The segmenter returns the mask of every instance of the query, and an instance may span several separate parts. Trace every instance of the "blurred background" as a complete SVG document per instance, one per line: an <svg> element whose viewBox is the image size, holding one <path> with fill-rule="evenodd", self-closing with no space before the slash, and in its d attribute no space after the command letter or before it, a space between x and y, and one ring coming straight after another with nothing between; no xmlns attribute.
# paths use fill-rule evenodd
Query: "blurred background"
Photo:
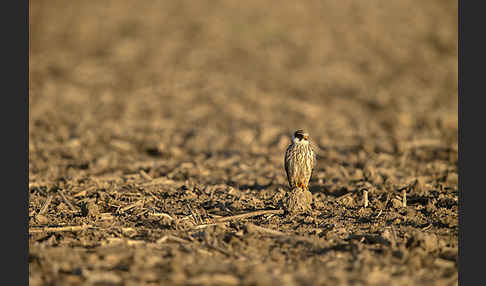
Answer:
<svg viewBox="0 0 486 286"><path fill-rule="evenodd" d="M306 128L321 151L347 147L394 154L417 142L457 150L458 82L457 1L335 1L141 1L38 1L30 2L30 102L29 138L30 178L69 175L73 169L94 173L153 157L182 158L200 153L235 152L246 154L269 154L279 165L292 130Z"/></svg>
<svg viewBox="0 0 486 286"><path fill-rule="evenodd" d="M127 1L123 0L85 1L36 0L30 2L29 188L29 230L50 225L93 225L97 228L78 232L29 233L29 279L31 284L96 285L151 285L155 282L176 285L210 285L215 277L231 285L457 285L458 262L458 1L439 0L417 1L400 0L256 1ZM232 215L254 210L279 208L288 186L282 160L293 130L307 129L319 155L309 186L313 196L313 215L255 217L248 220L262 226L322 242L318 248L302 241L286 242L248 232L242 221L203 230L184 229L183 219L195 216L191 208L205 215ZM369 208L362 208L363 188L369 189ZM398 194L408 190L408 205L405 209ZM167 215L171 221L151 216L152 211ZM169 234L177 237L177 243L165 243ZM209 248L208 241L220 248Z"/></svg>

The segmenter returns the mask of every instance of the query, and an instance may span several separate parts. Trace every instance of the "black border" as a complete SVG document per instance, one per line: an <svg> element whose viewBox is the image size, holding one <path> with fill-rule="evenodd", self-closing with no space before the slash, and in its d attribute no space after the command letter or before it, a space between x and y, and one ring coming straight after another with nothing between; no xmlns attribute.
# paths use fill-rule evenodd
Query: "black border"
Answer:
<svg viewBox="0 0 486 286"><path fill-rule="evenodd" d="M463 47L463 4L463 0L458 0L458 170L459 178L458 182L459 196L459 206L458 211L459 227L458 244L459 242L458 253L458 285L466 285L464 274L464 251L463 247L464 233L464 192L463 194L464 186L463 141L463 131L462 126L464 125L463 118L463 82L462 78L463 70L463 63L462 59Z"/></svg>
<svg viewBox="0 0 486 286"><path fill-rule="evenodd" d="M481 100L484 88L484 57L479 56L486 51L486 45L483 40L484 15L483 11L476 1L458 0L458 23L459 27L458 50L459 88L458 93L458 132L459 160L458 164L459 174L459 285L480 285L483 279L484 267L481 248L484 248L484 237L482 233L485 224L484 215L481 211L486 208L483 197L486 192L484 188L484 162L480 150L486 146L486 142L483 138L485 118L481 115L485 114ZM468 139L465 139L465 134L468 134Z"/></svg>
<svg viewBox="0 0 486 286"><path fill-rule="evenodd" d="M2 97L3 101L2 123L4 129L2 138L3 152L2 162L4 167L1 178L7 182L1 190L4 195L1 211L3 220L3 233L2 237L4 254L2 256L5 263L2 273L2 284L15 285L29 285L29 267L28 263L29 255L28 232L28 165L29 96L29 0L5 2L2 11L2 52Z"/></svg>

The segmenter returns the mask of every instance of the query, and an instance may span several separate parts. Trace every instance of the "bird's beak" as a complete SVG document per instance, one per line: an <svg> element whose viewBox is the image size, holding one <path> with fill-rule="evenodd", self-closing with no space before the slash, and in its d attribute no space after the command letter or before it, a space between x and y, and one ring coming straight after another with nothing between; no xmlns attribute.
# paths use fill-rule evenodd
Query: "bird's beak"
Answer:
<svg viewBox="0 0 486 286"><path fill-rule="evenodd" d="M308 136L304 136L304 139L307 140L308 138Z"/></svg>

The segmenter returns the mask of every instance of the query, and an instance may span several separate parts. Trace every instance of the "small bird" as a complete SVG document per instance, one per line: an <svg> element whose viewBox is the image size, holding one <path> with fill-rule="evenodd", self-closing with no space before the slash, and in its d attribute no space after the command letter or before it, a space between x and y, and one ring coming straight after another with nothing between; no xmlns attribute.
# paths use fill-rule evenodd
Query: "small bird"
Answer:
<svg viewBox="0 0 486 286"><path fill-rule="evenodd" d="M288 179L291 189L298 187L302 188L304 190L308 190L308 186L314 166L315 166L316 158L315 154L310 143L308 133L300 129L294 132L292 138L292 143L287 148L285 153L284 164Z"/></svg>

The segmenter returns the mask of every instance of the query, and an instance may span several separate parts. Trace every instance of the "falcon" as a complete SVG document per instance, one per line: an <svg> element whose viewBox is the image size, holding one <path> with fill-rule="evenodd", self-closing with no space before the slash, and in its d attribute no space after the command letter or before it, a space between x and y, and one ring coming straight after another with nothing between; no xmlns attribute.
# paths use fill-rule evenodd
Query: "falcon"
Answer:
<svg viewBox="0 0 486 286"><path fill-rule="evenodd" d="M294 131L292 137L292 141L285 151L284 164L289 184L291 189L297 188L301 188L304 190L308 190L308 186L314 166L315 166L316 158L315 154L311 146L308 133L301 129Z"/></svg>

